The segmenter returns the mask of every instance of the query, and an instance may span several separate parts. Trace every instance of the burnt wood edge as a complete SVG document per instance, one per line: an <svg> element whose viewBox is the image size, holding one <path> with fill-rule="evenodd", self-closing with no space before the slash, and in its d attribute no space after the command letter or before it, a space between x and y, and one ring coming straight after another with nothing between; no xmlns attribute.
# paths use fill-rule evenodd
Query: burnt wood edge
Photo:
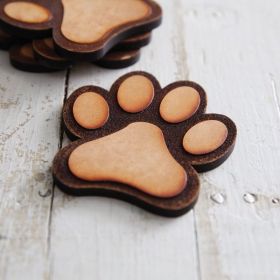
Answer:
<svg viewBox="0 0 280 280"><path fill-rule="evenodd" d="M73 142L69 144L57 153L53 162L52 173L55 184L64 192L71 195L80 196L101 196L119 199L133 204L158 215L169 217L176 217L184 214L194 206L198 198L200 186L198 175L194 169L187 162L184 167L188 175L188 179L186 187L181 193L174 197L168 198L159 198L148 194L124 184L113 182L88 182L75 177L68 168L68 159L72 151L78 146L87 141L85 140L78 140L80 141Z"/></svg>
<svg viewBox="0 0 280 280"><path fill-rule="evenodd" d="M221 165L229 158L233 151L235 146L235 143L232 144L234 145L231 145L224 155L218 159L210 163L202 164L198 165L192 164L192 165L197 172L201 173L213 170L214 169Z"/></svg>
<svg viewBox="0 0 280 280"><path fill-rule="evenodd" d="M4 8L6 4L11 3L16 1L6 0L2 0L0 3L0 26L7 32L16 37L26 39L44 38L45 37L51 36L52 32L53 16L49 21L41 23L31 24L33 23L26 23L15 20L7 16L4 12ZM36 3L48 9L53 15L52 6L52 1L40 0L24 0L27 2Z"/></svg>
<svg viewBox="0 0 280 280"><path fill-rule="evenodd" d="M71 64L68 65L68 64L57 63L53 61L49 60L48 60L44 57L39 55L38 53L34 52L34 55L37 62L41 65L47 68L53 69L55 71L61 71L66 70L69 66L70 68Z"/></svg>
<svg viewBox="0 0 280 280"><path fill-rule="evenodd" d="M125 40L121 42L114 47L113 47L112 51L125 51L136 50L144 47L150 44L150 43L152 39L152 34L151 32L146 34L148 35L146 36L142 39L137 41L127 42Z"/></svg>
<svg viewBox="0 0 280 280"><path fill-rule="evenodd" d="M35 56L39 63L47 67L52 68L59 70L64 70L73 65L75 63L71 60L66 58L59 55L55 53L55 49L53 49L46 45L43 41L43 39L37 39L33 40L32 44ZM139 61L140 57L140 50L134 50L120 51L112 50L111 53L118 52L130 55L129 51L135 53L129 57L125 59L111 59L106 55L100 60L93 63L103 68L114 69L118 69L127 67L132 65ZM61 57L63 59L58 59L52 56L54 52L57 57Z"/></svg>
<svg viewBox="0 0 280 280"><path fill-rule="evenodd" d="M61 0L59 0L56 5L57 9L53 10L54 15L53 36L55 48L57 52L63 56L68 57L75 60L86 60L95 61L101 58L111 49L119 43L124 40L132 36L149 32L160 25L162 21L162 10L160 6L153 1L149 0L144 0L149 4L152 9L152 14L146 19L137 21L133 23L125 24L116 28L115 28L113 32L109 32L105 39L99 41L99 43L85 44L81 44L73 42L69 40L64 37L61 31L61 26L63 18L63 8Z"/></svg>
<svg viewBox="0 0 280 280"><path fill-rule="evenodd" d="M23 29L19 27L13 26L10 25L0 20L0 25L5 31L10 33L12 35L22 39L30 39L30 40L34 39L38 39L47 37L51 36L52 33L51 28L49 28L41 30Z"/></svg>
<svg viewBox="0 0 280 280"><path fill-rule="evenodd" d="M39 62L34 59L35 60L23 57L22 59L19 55L19 50L22 45L23 44L16 44L11 47L9 51L9 57L11 65L15 67L16 69L28 72L37 73L44 73L53 72L56 70L49 68L48 68L40 64L39 63Z"/></svg>
<svg viewBox="0 0 280 280"><path fill-rule="evenodd" d="M118 193L113 191L105 190L100 189L95 191L93 190L85 190L81 192L77 190L69 188L65 185L60 182L53 176L54 183L61 191L69 195L76 196L89 196L104 197L116 199L132 204L154 214L170 218L174 217L178 217L183 215L192 209L195 205L198 199L197 195L194 200L188 205L182 209L172 210L168 210L163 208L159 208L153 205L144 202L136 198L122 193Z"/></svg>
<svg viewBox="0 0 280 280"><path fill-rule="evenodd" d="M73 62L69 60L58 60L52 59L47 56L42 52L38 46L39 43L38 40L33 40L32 45L34 53L34 55L36 59L39 63L40 64L46 67L55 69L56 70L65 70L73 65Z"/></svg>
<svg viewBox="0 0 280 280"><path fill-rule="evenodd" d="M8 32L4 30L0 26L0 31L1 31L6 35L1 36L0 34L0 49L5 50L9 50L13 45L26 43L30 40L19 38L17 37L12 35Z"/></svg>
<svg viewBox="0 0 280 280"><path fill-rule="evenodd" d="M13 36L11 35L7 32L3 30L4 29L0 27L0 49L3 50L8 50L12 45L16 43L17 39Z"/></svg>
<svg viewBox="0 0 280 280"><path fill-rule="evenodd" d="M4 50L6 51L10 49L10 48L14 43L15 42L11 39L6 39L8 40L2 39L0 37L0 50Z"/></svg>
<svg viewBox="0 0 280 280"><path fill-rule="evenodd" d="M115 60L111 60L108 58L106 58L106 56L99 60L95 62L95 64L101 67L109 69L119 69L128 67L133 65L138 62L141 56L141 54L140 50L136 51L135 50L135 55L128 57L130 58L125 59ZM126 51L121 51L124 53L126 53Z"/></svg>
<svg viewBox="0 0 280 280"><path fill-rule="evenodd" d="M50 61L41 56L36 53L34 53L34 56L37 62L41 65L47 68L52 69L54 70L52 71L63 71L67 69L67 68L71 66L72 65L67 66L69 65L56 64L54 61Z"/></svg>

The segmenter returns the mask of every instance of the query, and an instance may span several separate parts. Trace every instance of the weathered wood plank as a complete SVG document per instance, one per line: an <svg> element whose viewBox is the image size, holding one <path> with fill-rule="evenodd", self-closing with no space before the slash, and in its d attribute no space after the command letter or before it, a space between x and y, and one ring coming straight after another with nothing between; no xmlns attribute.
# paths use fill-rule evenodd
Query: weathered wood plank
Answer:
<svg viewBox="0 0 280 280"><path fill-rule="evenodd" d="M0 168L1 172L0 179L0 279L48 279L48 242L49 220L52 191L52 181L50 171L51 161L58 148L59 138L59 120L64 91L64 73L54 74L31 74L18 71L9 65L7 53L0 51L0 65L1 69L0 80Z"/></svg>
<svg viewBox="0 0 280 280"><path fill-rule="evenodd" d="M205 86L209 97L209 111L227 114L235 120L239 129L238 141L235 152L227 162L216 170L203 175L202 191L199 203L195 210L197 225L201 279L280 279L279 259L280 249L278 245L280 241L280 205L271 199L279 197L279 182L280 178L279 167L280 150L279 141L280 132L279 111L279 73L280 69L279 36L279 1L270 1L269 4L264 0L250 1L236 1L201 0L197 1L183 1L181 12L184 19L188 65L191 79L198 81ZM245 202L243 196L248 193L253 193L258 200L254 203ZM209 198L218 194L225 196L225 201L219 205ZM247 196L247 201L253 201L254 197Z"/></svg>
<svg viewBox="0 0 280 280"><path fill-rule="evenodd" d="M194 223L192 212L180 218L171 220L153 215L124 202L106 198L76 198L64 195L58 189L55 194L52 223L51 253L52 261L52 275L55 280L64 277L68 279L110 279L115 278L124 279L197 279L197 262ZM153 42L144 51L140 62L129 69L115 71L86 66L76 67L71 71L69 89L70 93L78 87L89 84L93 84L108 88L120 75L133 70L146 70L157 76L163 86L179 78L187 78L182 76L182 72L187 73L184 62L179 58L185 52L181 43L185 41L174 32L174 27L178 26L177 9L170 1L161 1L165 12L164 25L153 33Z"/></svg>
<svg viewBox="0 0 280 280"><path fill-rule="evenodd" d="M126 203L106 198L76 198L64 195L56 188L50 229L49 222L51 200L48 191L53 186L49 170L53 156L59 146L59 118L63 97L64 73L36 75L16 71L8 65L6 53L0 53L1 74L0 79L0 171L0 279L146 279L266 279L280 279L279 261L280 249L277 245L280 241L279 202L279 155L280 117L279 36L278 32L280 3L276 0L271 0L269 4L265 0L248 1L188 0L161 0L166 15L163 26L155 32L152 45L144 50L141 62L132 68L118 71L106 70L87 65L75 67L71 74L69 91L86 84L95 84L108 88L117 77L130 70L144 70L154 73L164 85L176 80L189 78L202 84L209 94L209 111L227 114L235 120L239 129L238 143L235 152L227 162L216 170L202 175L202 193L198 204L194 211L178 219L168 219L157 217ZM243 199L246 193L247 202ZM50 236L50 249L48 242Z"/></svg>

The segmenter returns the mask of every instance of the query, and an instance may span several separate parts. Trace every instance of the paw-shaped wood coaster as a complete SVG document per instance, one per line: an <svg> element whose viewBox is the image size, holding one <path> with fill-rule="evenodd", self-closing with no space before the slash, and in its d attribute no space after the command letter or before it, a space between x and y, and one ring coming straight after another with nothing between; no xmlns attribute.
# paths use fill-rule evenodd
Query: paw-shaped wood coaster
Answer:
<svg viewBox="0 0 280 280"><path fill-rule="evenodd" d="M27 0L23 1L9 0L4 0L0 2L0 22L3 27L15 36L33 39L38 38L44 38L52 35L56 48L60 54L71 59L84 59L94 61L100 59L113 47L130 36L139 34L143 37L148 32L157 27L161 22L162 12L160 6L150 0L124 0L120 1L112 0L97 0L93 1L87 0L59 0L55 1L37 0ZM146 37L141 39L143 44L147 44L149 39ZM128 45L132 45L130 41Z"/></svg>
<svg viewBox="0 0 280 280"><path fill-rule="evenodd" d="M156 27L161 23L162 12L160 6L150 0L124 0L120 1L110 0L97 0L93 1L83 0L79 1L73 0L61 0L61 4L54 8L54 21L53 36L56 46L64 56L92 59L90 60L96 60L102 57L115 45L124 39L132 35L145 33L150 31ZM80 17L82 11L84 16Z"/></svg>
<svg viewBox="0 0 280 280"><path fill-rule="evenodd" d="M94 86L86 86L78 89L67 99L63 111L63 121L66 132L70 139L81 139L68 145L56 154L53 164L53 173L54 179L59 188L67 193L74 195L92 195L114 197L130 202L155 213L165 216L178 216L183 214L193 207L198 198L199 190L199 180L197 172L213 169L226 160L233 150L237 133L235 124L227 116L215 114L205 114L206 102L206 94L202 87L193 82L187 81L175 82L162 89L158 81L150 74L143 72L133 72L119 78L113 85L109 92L102 88Z"/></svg>
<svg viewBox="0 0 280 280"><path fill-rule="evenodd" d="M41 73L52 72L58 70L53 68L47 67L42 64L41 65L37 59L36 59L34 51L31 42L27 42L23 43L19 43L12 46L9 51L11 65L20 70L28 72Z"/></svg>

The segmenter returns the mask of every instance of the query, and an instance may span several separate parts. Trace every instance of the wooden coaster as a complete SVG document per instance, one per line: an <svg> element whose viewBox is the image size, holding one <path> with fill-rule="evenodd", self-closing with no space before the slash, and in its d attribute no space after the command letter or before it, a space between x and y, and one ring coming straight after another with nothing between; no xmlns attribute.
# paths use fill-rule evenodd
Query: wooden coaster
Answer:
<svg viewBox="0 0 280 280"><path fill-rule="evenodd" d="M54 48L53 39L49 38L39 39L33 41L33 46L35 57L39 62L41 64L47 67L56 69L61 70L65 69L72 65L74 62L58 54ZM127 67L132 65L136 63L140 58L140 50L122 51L114 51L112 50L100 60L94 63L102 67L110 69L117 69Z"/></svg>
<svg viewBox="0 0 280 280"><path fill-rule="evenodd" d="M51 54L52 59L49 59L49 55L45 56L43 53L47 52L45 43L40 46L36 46L36 58L45 66L54 68L63 69L69 65L69 61L81 60L92 61L98 61L98 64L107 68L121 68L129 66L135 63L139 58L139 54L138 50L149 43L151 39L151 31L161 24L162 12L160 6L151 0L124 0L120 1L110 0L97 0L93 1L83 0L79 1L73 0L60 0L56 1L48 0L25 0L21 1L9 0L4 0L0 2L0 26L6 32L18 38L23 38L29 40L49 38L53 38L55 53ZM134 51L124 56L122 53L106 55L115 47L114 51ZM53 65L52 58L56 61ZM3 44L3 49L7 46Z"/></svg>
<svg viewBox="0 0 280 280"><path fill-rule="evenodd" d="M101 0L91 1L83 0L79 1L73 0L60 0L53 10L54 16L54 23L53 36L56 46L61 54L70 58L85 59L93 61L100 59L114 46L123 40L131 36L148 32L157 27L161 22L162 12L160 6L150 0L124 0L120 1L110 0L105 1Z"/></svg>
<svg viewBox="0 0 280 280"><path fill-rule="evenodd" d="M15 38L6 32L0 27L0 49L4 50L8 50L16 40Z"/></svg>
<svg viewBox="0 0 280 280"><path fill-rule="evenodd" d="M69 68L73 63L74 62L70 60L57 54L57 53L54 48L53 39L51 38L43 38L45 39L40 39L34 40L32 44L36 60L42 65L46 67L55 69L59 70L63 70Z"/></svg>
<svg viewBox="0 0 280 280"><path fill-rule="evenodd" d="M152 36L151 32L150 32L142 34L136 35L135 35L121 42L112 49L115 50L122 51L127 50L137 50L143 47L148 45L151 42Z"/></svg>
<svg viewBox="0 0 280 280"><path fill-rule="evenodd" d="M52 23L53 23L52 4L52 0L26 0L22 1L6 0L2 0L0 3L0 24L6 31L15 36L19 38L25 38L30 39L47 37L51 35Z"/></svg>
<svg viewBox="0 0 280 280"><path fill-rule="evenodd" d="M162 89L158 81L151 75L145 72L132 72L123 76L116 81L109 92L99 87L93 86L86 86L78 89L67 99L63 111L63 121L66 133L72 139L82 138L67 146L56 155L53 165L53 175L56 183L63 191L75 195L99 195L119 198L137 205L155 213L166 216L176 216L184 214L194 205L198 197L199 189L199 183L198 176L193 167L198 171L206 171L216 167L226 160L233 150L237 133L235 124L226 116L215 114L205 114L206 103L206 94L202 87L193 82L187 81L176 82Z"/></svg>
<svg viewBox="0 0 280 280"><path fill-rule="evenodd" d="M19 44L11 46L9 53L10 55L10 61L13 66L18 69L23 71L40 73L47 72L52 72L57 70L53 69L44 66L39 63L35 58L33 49L31 41L27 43Z"/></svg>
<svg viewBox="0 0 280 280"><path fill-rule="evenodd" d="M140 58L140 50L133 50L129 51L112 51L107 54L101 59L93 63L104 68L113 69L119 69L123 68L128 67L138 62Z"/></svg>

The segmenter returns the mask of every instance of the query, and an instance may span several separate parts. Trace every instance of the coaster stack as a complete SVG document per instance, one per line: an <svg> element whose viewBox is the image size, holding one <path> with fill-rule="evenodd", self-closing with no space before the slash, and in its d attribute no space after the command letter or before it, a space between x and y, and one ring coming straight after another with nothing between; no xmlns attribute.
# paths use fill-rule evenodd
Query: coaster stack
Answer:
<svg viewBox="0 0 280 280"><path fill-rule="evenodd" d="M152 30L160 25L162 18L162 12L160 6L151 0L97 0L93 1L85 0L78 1L74 0L61 0L55 1L47 0L28 0L24 1L4 0L0 2L0 49L9 51L11 64L18 69L31 72L49 72L63 70L81 61L89 62L106 68L115 69L127 67L137 62L140 58L141 49L151 43Z"/></svg>

